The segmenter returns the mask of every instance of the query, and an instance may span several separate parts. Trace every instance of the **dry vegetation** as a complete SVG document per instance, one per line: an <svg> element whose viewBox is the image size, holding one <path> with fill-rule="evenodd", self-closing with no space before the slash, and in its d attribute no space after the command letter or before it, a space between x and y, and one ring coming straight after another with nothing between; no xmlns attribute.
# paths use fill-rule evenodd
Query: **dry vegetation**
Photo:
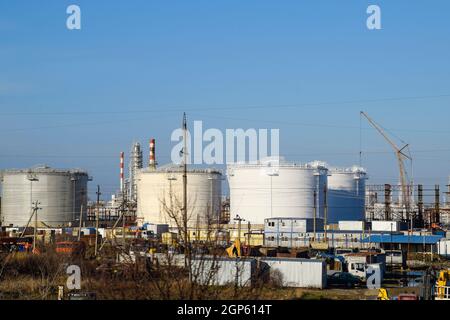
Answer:
<svg viewBox="0 0 450 320"><path fill-rule="evenodd" d="M82 290L86 292L95 292L99 300L163 300L195 299L208 300L212 299L237 300L257 299L264 300L310 299L337 299L341 300L364 299L372 299L377 296L377 292L363 289L349 290L317 290L280 288L276 278L264 283L257 283L252 286L240 287L232 285L219 287L214 285L202 286L190 281L184 268L159 266L148 268L141 260L134 264L117 264L110 259L87 260L74 259L49 252L38 255L15 256L5 263L5 256L2 257L3 270L0 281L0 299L27 300L53 300L57 299L58 286L65 285L67 278L65 271L68 264L78 263L82 270Z"/></svg>

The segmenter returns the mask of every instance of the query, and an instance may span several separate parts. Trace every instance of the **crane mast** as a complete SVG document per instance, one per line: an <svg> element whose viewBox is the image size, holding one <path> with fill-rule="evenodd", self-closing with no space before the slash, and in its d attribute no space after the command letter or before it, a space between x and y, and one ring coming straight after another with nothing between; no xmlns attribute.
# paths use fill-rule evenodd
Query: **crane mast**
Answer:
<svg viewBox="0 0 450 320"><path fill-rule="evenodd" d="M401 148L396 145L388 136L385 132L380 125L379 125L365 113L366 112L361 111L361 115L365 117L368 121L382 136L390 145L394 149L396 156L398 164L399 173L402 195L401 199L402 203L401 204L403 208L406 212L406 220L410 220L410 210L411 200L410 185L408 181L408 177L405 166L405 161L408 160L412 161L412 158L404 152L410 145L406 144Z"/></svg>

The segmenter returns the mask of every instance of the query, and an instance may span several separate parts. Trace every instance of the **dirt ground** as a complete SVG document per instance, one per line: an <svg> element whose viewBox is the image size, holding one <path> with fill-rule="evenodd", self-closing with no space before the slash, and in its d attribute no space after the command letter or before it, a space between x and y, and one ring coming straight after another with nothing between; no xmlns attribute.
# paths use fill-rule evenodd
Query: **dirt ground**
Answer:
<svg viewBox="0 0 450 320"><path fill-rule="evenodd" d="M362 288L352 289L328 289L322 290L310 289L268 288L263 288L253 298L260 300L376 300L378 294L378 290L371 290ZM50 284L42 279L27 277L22 277L12 280L0 281L0 299L13 300L55 300L57 297L57 287L64 284L62 278ZM104 281L98 281L93 280L83 283L83 291L92 292L96 292L98 300L103 300L128 299L132 300L161 299L158 295L153 295L154 289L150 283L146 284L142 283L138 285L133 281L109 282L106 288ZM393 288L387 290L391 296L395 296L401 293L418 293L416 288ZM225 300L230 298L225 289L223 297Z"/></svg>

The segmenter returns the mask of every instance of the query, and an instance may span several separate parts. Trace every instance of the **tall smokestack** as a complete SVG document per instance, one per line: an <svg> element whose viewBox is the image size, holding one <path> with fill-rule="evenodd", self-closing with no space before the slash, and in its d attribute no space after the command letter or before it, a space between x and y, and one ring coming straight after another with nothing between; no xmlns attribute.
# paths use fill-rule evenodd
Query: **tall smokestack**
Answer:
<svg viewBox="0 0 450 320"><path fill-rule="evenodd" d="M151 139L149 145L149 167L153 169L156 169L155 149L155 139Z"/></svg>
<svg viewBox="0 0 450 320"><path fill-rule="evenodd" d="M122 195L124 191L124 152L121 152L120 155L120 191Z"/></svg>

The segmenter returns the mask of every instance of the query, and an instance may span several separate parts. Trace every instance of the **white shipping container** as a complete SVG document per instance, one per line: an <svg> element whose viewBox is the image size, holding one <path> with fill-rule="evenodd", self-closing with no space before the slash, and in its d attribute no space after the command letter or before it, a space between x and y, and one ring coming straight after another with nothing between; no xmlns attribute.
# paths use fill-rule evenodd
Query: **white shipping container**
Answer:
<svg viewBox="0 0 450 320"><path fill-rule="evenodd" d="M202 258L192 260L192 270L194 281L202 285L215 285L222 286L230 284L235 284L237 279L238 286L242 287L251 285L253 277L255 276L256 268L256 259L240 259L216 258L204 257Z"/></svg>
<svg viewBox="0 0 450 320"><path fill-rule="evenodd" d="M277 271L281 276L282 284L284 287L324 289L327 285L327 274L325 261L321 260L296 259L286 258L264 258L260 260L270 268L269 271L273 277Z"/></svg>
<svg viewBox="0 0 450 320"><path fill-rule="evenodd" d="M95 228L81 228L81 232L86 236L87 235L91 235L95 234Z"/></svg>
<svg viewBox="0 0 450 320"><path fill-rule="evenodd" d="M104 239L106 239L106 229L104 228L99 228L98 231L99 235ZM95 232L94 233L95 235Z"/></svg>
<svg viewBox="0 0 450 320"><path fill-rule="evenodd" d="M400 230L400 222L396 221L372 221L372 231L391 232L399 232Z"/></svg>
<svg viewBox="0 0 450 320"><path fill-rule="evenodd" d="M184 267L185 265L185 255L183 254L178 254L154 253L149 256L151 260L154 264L158 263L159 265L166 266L171 265L169 266L176 267Z"/></svg>
<svg viewBox="0 0 450 320"><path fill-rule="evenodd" d="M319 218L315 219L315 224L313 219L291 218L271 218L265 220L265 231L268 232L291 233L302 233L313 232L315 227L316 232L320 232L324 230L324 220Z"/></svg>
<svg viewBox="0 0 450 320"><path fill-rule="evenodd" d="M365 227L365 225L364 221L339 221L339 230L344 231L364 231Z"/></svg>
<svg viewBox="0 0 450 320"><path fill-rule="evenodd" d="M154 235L158 236L161 235L163 234L161 233L169 232L169 225L167 224L158 224L148 223L146 226L146 230L148 231L152 231Z"/></svg>

